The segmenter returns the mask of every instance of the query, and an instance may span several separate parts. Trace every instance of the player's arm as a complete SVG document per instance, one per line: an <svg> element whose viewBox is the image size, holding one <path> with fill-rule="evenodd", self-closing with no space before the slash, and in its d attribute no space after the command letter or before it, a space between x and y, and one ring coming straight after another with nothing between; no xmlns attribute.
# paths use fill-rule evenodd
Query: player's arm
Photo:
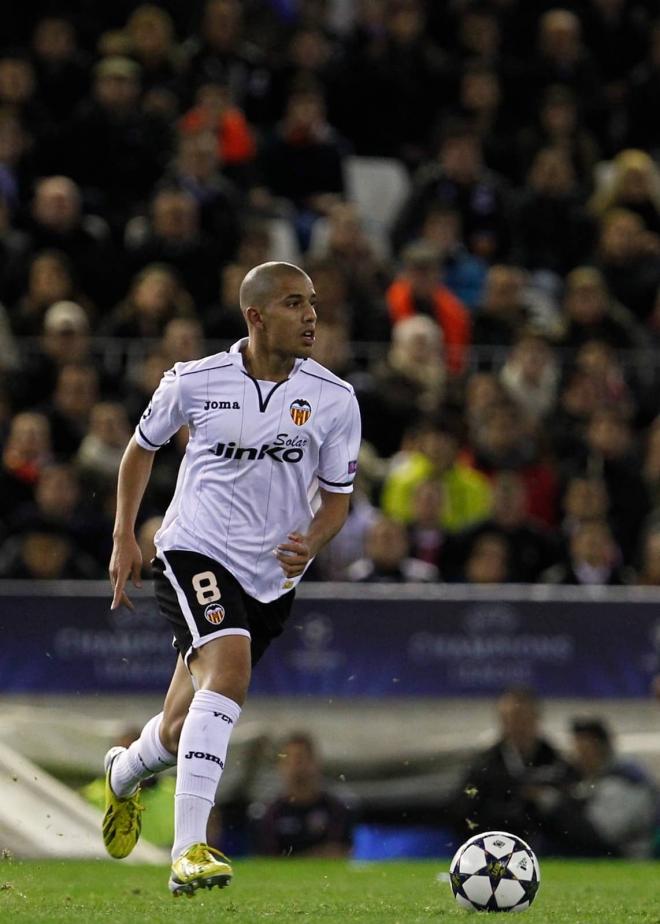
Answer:
<svg viewBox="0 0 660 924"><path fill-rule="evenodd" d="M135 587L141 586L140 576L142 565L142 556L135 537L135 523L140 505L151 474L155 453L142 448L132 436L124 453L119 470L116 515L113 533L113 549L109 569L110 580L113 588L112 610L123 604L132 609L132 604L125 592L125 586L130 576Z"/></svg>
<svg viewBox="0 0 660 924"><path fill-rule="evenodd" d="M344 524L348 514L351 494L335 493L320 488L321 503L305 535L295 532L288 535L287 541L278 545L274 551L285 575L289 578L297 577L302 573L310 560L337 534Z"/></svg>

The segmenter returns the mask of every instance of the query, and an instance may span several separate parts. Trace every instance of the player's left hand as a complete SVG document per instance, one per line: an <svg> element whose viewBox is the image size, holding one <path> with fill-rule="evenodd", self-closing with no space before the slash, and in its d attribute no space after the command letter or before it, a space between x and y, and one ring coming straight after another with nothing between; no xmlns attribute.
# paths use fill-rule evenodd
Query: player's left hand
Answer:
<svg viewBox="0 0 660 924"><path fill-rule="evenodd" d="M288 535L287 542L280 543L273 551L280 564L284 573L287 578L293 578L301 575L307 564L313 556L309 543L302 534L295 532Z"/></svg>

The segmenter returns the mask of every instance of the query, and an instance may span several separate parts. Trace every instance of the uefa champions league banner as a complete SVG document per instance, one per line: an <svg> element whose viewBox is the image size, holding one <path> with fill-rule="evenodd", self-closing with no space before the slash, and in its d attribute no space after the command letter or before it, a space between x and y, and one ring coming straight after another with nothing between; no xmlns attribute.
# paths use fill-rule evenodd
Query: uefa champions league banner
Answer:
<svg viewBox="0 0 660 924"><path fill-rule="evenodd" d="M253 671L252 695L369 696L449 696L490 695L511 684L530 684L544 696L647 697L660 650L660 595L620 588L585 591L580 588L492 588L329 585L301 586L289 625ZM0 587L0 624L3 642L0 652L0 693L165 692L175 659L168 628L149 594L134 595L135 609L110 612L106 585L30 585L9 581Z"/></svg>

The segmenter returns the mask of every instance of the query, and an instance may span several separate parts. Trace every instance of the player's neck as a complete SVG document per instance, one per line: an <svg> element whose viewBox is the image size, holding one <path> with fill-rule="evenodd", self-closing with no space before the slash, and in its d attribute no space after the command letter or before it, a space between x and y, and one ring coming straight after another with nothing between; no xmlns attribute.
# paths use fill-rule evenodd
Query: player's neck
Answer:
<svg viewBox="0 0 660 924"><path fill-rule="evenodd" d="M253 378L264 381L278 382L286 380L289 376L295 363L295 358L289 355L274 353L262 348L250 341L242 352L243 362L246 370Z"/></svg>

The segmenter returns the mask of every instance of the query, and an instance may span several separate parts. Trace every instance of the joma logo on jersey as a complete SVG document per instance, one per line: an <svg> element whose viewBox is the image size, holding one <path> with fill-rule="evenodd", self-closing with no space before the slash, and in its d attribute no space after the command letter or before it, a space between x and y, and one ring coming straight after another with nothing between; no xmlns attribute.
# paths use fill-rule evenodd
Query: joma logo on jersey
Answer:
<svg viewBox="0 0 660 924"><path fill-rule="evenodd" d="M295 425L300 426L304 425L308 420L312 413L312 409L310 403L305 399L298 398L291 403L290 408L290 415Z"/></svg>
<svg viewBox="0 0 660 924"><path fill-rule="evenodd" d="M231 460L239 460L245 458L249 460L261 460L268 457L280 463L299 463L303 457L305 451L299 447L289 447L279 444L264 443L261 447L239 447L233 442L227 443L218 443L213 447L209 451L219 458Z"/></svg>
<svg viewBox="0 0 660 924"><path fill-rule="evenodd" d="M204 410L215 410L236 409L240 409L240 404L236 401L215 401L207 400L204 404Z"/></svg>

